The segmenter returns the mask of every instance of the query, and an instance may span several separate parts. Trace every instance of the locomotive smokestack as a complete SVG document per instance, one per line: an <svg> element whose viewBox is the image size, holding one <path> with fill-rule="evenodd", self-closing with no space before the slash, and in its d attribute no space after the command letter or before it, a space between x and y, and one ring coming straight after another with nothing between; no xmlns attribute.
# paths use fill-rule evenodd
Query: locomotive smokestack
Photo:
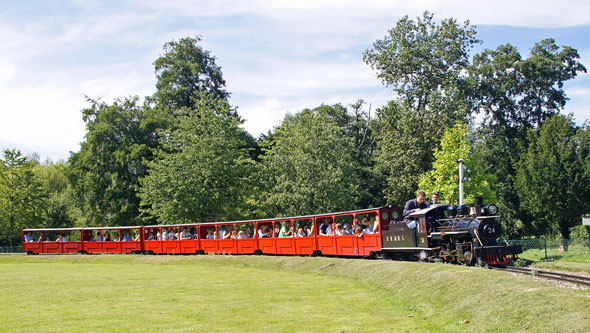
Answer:
<svg viewBox="0 0 590 333"><path fill-rule="evenodd" d="M481 214L481 210L483 206L483 197L474 197L474 203L476 214L476 216L480 216Z"/></svg>

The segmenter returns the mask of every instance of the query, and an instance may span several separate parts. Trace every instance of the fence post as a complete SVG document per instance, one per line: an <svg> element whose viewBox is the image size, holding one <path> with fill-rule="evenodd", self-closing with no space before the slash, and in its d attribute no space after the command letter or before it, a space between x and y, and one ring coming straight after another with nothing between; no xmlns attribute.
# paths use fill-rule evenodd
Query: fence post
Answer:
<svg viewBox="0 0 590 333"><path fill-rule="evenodd" d="M547 250L547 239L544 239L545 243L545 260L548 261Z"/></svg>

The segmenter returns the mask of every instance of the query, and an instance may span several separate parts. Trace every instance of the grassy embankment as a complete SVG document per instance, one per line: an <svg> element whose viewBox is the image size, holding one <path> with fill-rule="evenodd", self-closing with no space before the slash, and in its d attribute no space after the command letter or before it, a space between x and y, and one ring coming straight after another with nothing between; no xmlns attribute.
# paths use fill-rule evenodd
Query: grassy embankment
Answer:
<svg viewBox="0 0 590 333"><path fill-rule="evenodd" d="M248 256L117 256L16 256L0 257L0 289L2 293L0 312L0 326L2 331L111 330L166 330L261 331L486 331L590 331L590 291L560 288L549 282L541 282L503 272L449 265L380 261L321 258Z"/></svg>
<svg viewBox="0 0 590 333"><path fill-rule="evenodd" d="M558 247L550 247L547 251L547 261L545 258L545 249L530 249L519 255L520 258L530 260L534 262L532 266L541 269L552 269L577 273L583 273L590 274L590 249L584 244L579 243L573 246L570 246L566 252L560 252Z"/></svg>

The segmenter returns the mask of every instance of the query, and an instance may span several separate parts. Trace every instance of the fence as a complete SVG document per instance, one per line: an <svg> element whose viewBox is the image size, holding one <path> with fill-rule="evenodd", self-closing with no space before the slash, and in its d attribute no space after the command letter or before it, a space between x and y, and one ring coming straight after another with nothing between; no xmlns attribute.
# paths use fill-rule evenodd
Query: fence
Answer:
<svg viewBox="0 0 590 333"><path fill-rule="evenodd" d="M0 247L0 253L18 253L23 252L22 246L14 246L10 247L6 246L8 247Z"/></svg>
<svg viewBox="0 0 590 333"><path fill-rule="evenodd" d="M534 239L512 240L508 240L508 243L512 245L521 245L523 252L520 256L521 258L537 260L551 260L565 258L571 259L574 261L581 261L590 262L590 239L576 238L578 239Z"/></svg>

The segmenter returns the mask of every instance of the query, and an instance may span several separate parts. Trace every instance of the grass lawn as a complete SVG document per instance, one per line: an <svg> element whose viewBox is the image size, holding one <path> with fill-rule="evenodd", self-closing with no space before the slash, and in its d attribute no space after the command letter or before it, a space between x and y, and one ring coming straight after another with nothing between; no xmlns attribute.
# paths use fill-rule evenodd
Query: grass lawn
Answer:
<svg viewBox="0 0 590 333"><path fill-rule="evenodd" d="M590 331L590 291L560 288L549 282L541 282L503 272L449 265L325 258L246 256L131 256L115 255L89 256L0 256L0 331L114 330L118 331L143 330L275 331L520 331Z"/></svg>

